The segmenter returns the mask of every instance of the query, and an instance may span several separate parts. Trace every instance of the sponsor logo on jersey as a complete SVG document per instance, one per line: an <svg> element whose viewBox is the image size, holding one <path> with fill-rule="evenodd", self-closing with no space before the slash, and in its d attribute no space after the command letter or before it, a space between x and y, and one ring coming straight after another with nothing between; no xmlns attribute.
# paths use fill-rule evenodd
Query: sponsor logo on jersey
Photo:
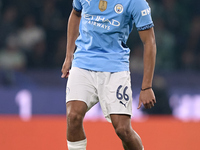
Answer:
<svg viewBox="0 0 200 150"><path fill-rule="evenodd" d="M88 21L87 23L98 27L106 29L106 30L110 30L110 26L108 25L102 24L104 23L99 23L95 21Z"/></svg>
<svg viewBox="0 0 200 150"><path fill-rule="evenodd" d="M123 12L123 6L120 4L116 4L118 5L115 5L114 9L117 14L119 14Z"/></svg>
<svg viewBox="0 0 200 150"><path fill-rule="evenodd" d="M90 2L93 0L86 0L86 1L89 5L90 7Z"/></svg>
<svg viewBox="0 0 200 150"><path fill-rule="evenodd" d="M87 23L90 24L91 24L98 27L103 28L107 30L110 30L110 26L120 26L120 22L116 20L112 19L109 19L111 20L105 18L105 17L95 15L85 14L83 16L87 21L88 19Z"/></svg>
<svg viewBox="0 0 200 150"><path fill-rule="evenodd" d="M151 10L150 8L146 9L141 11L142 16L146 16L146 15L150 14Z"/></svg>
<svg viewBox="0 0 200 150"><path fill-rule="evenodd" d="M102 12L106 10L107 8L107 1L100 0L99 5L100 12L101 10Z"/></svg>

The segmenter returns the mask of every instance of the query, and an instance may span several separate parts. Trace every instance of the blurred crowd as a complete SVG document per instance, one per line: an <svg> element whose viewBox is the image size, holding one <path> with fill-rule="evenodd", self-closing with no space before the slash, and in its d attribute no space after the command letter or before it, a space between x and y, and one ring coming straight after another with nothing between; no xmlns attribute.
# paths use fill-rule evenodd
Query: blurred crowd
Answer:
<svg viewBox="0 0 200 150"><path fill-rule="evenodd" d="M63 62L65 57L66 37L66 27L69 15L72 8L72 0L0 0L0 70L26 70L35 68L39 69L48 68L61 68ZM200 9L200 2L196 0L147 0L151 7L153 20L155 25L155 31L157 43L157 59L156 70L160 71L164 70L169 71L186 69L187 70L196 70L200 69ZM132 34L131 34L127 44L131 49L131 65L134 70L141 70L142 54L142 45L135 28Z"/></svg>
<svg viewBox="0 0 200 150"><path fill-rule="evenodd" d="M71 3L73 1L65 0L4 0L0 0L1 15L0 26L0 69L9 69L20 70L36 68L48 68L61 67L63 61L65 56L66 38L66 26L69 14L72 8Z"/></svg>

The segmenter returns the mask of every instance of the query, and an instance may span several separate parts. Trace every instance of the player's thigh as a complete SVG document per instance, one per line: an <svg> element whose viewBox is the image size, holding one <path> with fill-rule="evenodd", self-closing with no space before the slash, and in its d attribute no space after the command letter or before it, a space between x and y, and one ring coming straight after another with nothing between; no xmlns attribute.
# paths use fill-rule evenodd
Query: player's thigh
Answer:
<svg viewBox="0 0 200 150"><path fill-rule="evenodd" d="M76 103L85 103L84 106L86 105L88 110L94 105L98 102L97 91L94 85L95 84L93 78L92 72L82 69L74 67L70 71L69 77L67 82L66 93L66 101L67 105L69 103L70 105ZM73 105L69 107L71 111L71 107L76 107ZM73 103L71 102L76 101ZM78 106L77 108L79 108Z"/></svg>
<svg viewBox="0 0 200 150"><path fill-rule="evenodd" d="M113 73L105 79L107 79L107 82L102 87L103 90L100 89L100 102L102 110L104 114L104 115L109 122L111 121L110 115L113 114L122 114L131 116L132 114L132 94L130 78L130 72L126 71L122 71L124 72L119 72Z"/></svg>

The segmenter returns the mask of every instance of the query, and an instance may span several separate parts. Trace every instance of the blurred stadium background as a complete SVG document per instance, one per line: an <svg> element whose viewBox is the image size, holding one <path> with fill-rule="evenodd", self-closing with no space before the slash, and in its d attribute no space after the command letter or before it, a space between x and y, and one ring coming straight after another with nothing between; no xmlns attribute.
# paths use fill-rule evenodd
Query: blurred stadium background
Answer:
<svg viewBox="0 0 200 150"><path fill-rule="evenodd" d="M72 0L0 0L0 150L66 150L65 131L66 131L65 108L65 88L66 80L60 78L61 74L61 67L65 57L66 35L66 27L69 15L72 8ZM156 106L150 110L137 110L138 97L142 80L142 44L135 29L133 30L127 43L131 50L131 71L133 94L133 119L132 123L133 127L141 136L146 150L199 150L200 128L200 43L200 2L196 0L148 0L152 10L152 16L154 21L157 44L157 58L154 82L153 86L157 100ZM102 115L99 104L89 111L85 119L85 123L86 133L88 137L88 150L122 150L121 143L114 133L111 124L107 123Z"/></svg>

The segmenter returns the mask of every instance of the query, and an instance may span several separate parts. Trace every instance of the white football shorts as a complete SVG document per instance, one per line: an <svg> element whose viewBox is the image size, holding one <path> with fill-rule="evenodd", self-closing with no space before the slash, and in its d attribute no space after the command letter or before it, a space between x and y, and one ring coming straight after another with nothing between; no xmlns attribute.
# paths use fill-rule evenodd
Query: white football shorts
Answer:
<svg viewBox="0 0 200 150"><path fill-rule="evenodd" d="M106 119L110 122L111 122L110 118L110 114L121 114L132 115L132 94L130 78L130 72L128 71L116 72L113 73L109 72L100 72L82 69L75 67L71 68L69 76L66 89L66 103L70 101L77 100L82 101L86 103L88 107L88 110L97 103L100 102L101 108L104 115Z"/></svg>

